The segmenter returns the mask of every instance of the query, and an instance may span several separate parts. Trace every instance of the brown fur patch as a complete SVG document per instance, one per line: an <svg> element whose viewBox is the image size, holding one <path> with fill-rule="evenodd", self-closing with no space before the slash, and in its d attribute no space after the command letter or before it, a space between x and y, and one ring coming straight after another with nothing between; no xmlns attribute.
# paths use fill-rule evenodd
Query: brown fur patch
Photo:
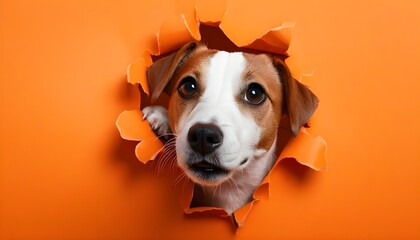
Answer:
<svg viewBox="0 0 420 240"><path fill-rule="evenodd" d="M202 79L206 72L206 67L209 63L209 59L218 51L214 50L208 50L205 46L200 46L186 61L179 69L175 72L170 84L168 87L170 95L169 107L168 109L170 121L171 126L175 133L178 133L178 127L179 121L184 114L189 114L194 108L197 104L201 95L203 94L205 87L205 83ZM178 93L178 86L182 80L188 76L193 76L197 81L199 94L195 97L191 99L183 99Z"/></svg>
<svg viewBox="0 0 420 240"><path fill-rule="evenodd" d="M246 103L242 98L242 93L237 100L243 112L248 113L263 130L258 144L258 148L261 149L269 150L275 139L281 116L283 103L282 88L281 82L269 56L262 54L257 55L244 53L244 56L247 62L247 66L243 74L243 81L246 81L246 85L253 83L258 83L263 87L266 93L267 97L266 101L260 105L256 106Z"/></svg>

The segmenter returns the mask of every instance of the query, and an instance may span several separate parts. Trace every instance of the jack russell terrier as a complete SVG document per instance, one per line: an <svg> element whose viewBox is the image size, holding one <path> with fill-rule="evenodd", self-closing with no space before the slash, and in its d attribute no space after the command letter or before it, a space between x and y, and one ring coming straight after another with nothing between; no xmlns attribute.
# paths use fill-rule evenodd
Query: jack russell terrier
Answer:
<svg viewBox="0 0 420 240"><path fill-rule="evenodd" d="M222 208L230 214L252 200L253 193L271 169L277 159L275 155L277 132L281 116L288 113L292 132L296 135L301 127L307 122L317 107L318 99L307 87L295 80L282 59L268 54L254 54L239 52L230 53L225 51L211 50L198 42L190 42L178 51L155 62L147 70L148 82L152 92L151 99L153 103L164 90L170 96L168 109L158 106L148 106L142 110L144 118L148 121L158 136L174 135L177 163L186 175L200 188L202 204Z"/></svg>

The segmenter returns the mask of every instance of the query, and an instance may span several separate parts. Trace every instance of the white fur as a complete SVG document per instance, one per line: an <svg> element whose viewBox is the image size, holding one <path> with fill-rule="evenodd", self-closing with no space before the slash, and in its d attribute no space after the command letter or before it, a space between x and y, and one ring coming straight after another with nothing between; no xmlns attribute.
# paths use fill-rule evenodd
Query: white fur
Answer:
<svg viewBox="0 0 420 240"><path fill-rule="evenodd" d="M233 170L239 167L241 161L254 155L256 149L254 148L259 142L261 130L259 126L249 117L240 111L236 99L244 86L242 83L242 74L246 67L246 61L241 53L231 53L220 51L211 58L206 74L203 78L206 87L204 93L193 111L187 116L182 116L179 126L177 144L178 162L181 167L185 166L187 159L185 149L189 148L187 138L190 127L198 123L214 123L220 127L224 136L223 145L215 151L224 156L220 164L226 169ZM204 184L208 184L205 182L201 182L192 175L188 175L195 181ZM246 164L240 167L245 167Z"/></svg>
<svg viewBox="0 0 420 240"><path fill-rule="evenodd" d="M167 110L163 107L159 106L147 106L149 107L145 107L142 111L143 115L143 119L146 119L149 123L152 129L157 133L159 137L167 137L172 133L169 122L168 114Z"/></svg>
<svg viewBox="0 0 420 240"><path fill-rule="evenodd" d="M247 63L242 53L231 53L219 51L211 58L205 74L202 79L205 83L205 90L198 103L192 112L180 117L179 124L175 132L177 136L176 143L177 160L179 165L190 178L201 186L210 205L221 207L230 214L252 199L252 194L274 164L275 158L274 153L276 144L275 140L269 152L263 149L257 149L263 126L259 126L253 118L241 112L237 102L238 97L243 91L246 86L242 78ZM209 123L216 124L221 130L223 134L223 144L215 151L220 156L220 165L231 171L229 175L216 181L208 182L198 178L188 171L187 165L188 157L191 150L187 139L189 128L198 123ZM146 119L153 119L152 115L157 112L149 109ZM244 165L239 164L245 159L249 159ZM164 127L154 127L159 129Z"/></svg>
<svg viewBox="0 0 420 240"><path fill-rule="evenodd" d="M205 196L209 201L210 205L220 207L230 214L250 201L254 192L271 169L276 159L275 154L274 155L276 142L274 142L270 150L257 159L249 163L247 167L240 171L236 171L230 179L217 186L201 186Z"/></svg>

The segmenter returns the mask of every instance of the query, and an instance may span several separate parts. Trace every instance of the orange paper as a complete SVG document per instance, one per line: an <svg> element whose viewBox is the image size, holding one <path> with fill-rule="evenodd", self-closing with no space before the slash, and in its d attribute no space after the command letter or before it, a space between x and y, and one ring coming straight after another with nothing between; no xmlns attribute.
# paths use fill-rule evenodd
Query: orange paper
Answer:
<svg viewBox="0 0 420 240"><path fill-rule="evenodd" d="M412 0L387 1L343 0L297 0L289 1L267 0L88 0L0 0L0 240L146 239L191 240L308 239L403 240L420 239L420 71L420 2ZM156 34L167 19L184 15L190 29L199 22L200 37L204 40L214 36L224 41L207 43L213 48L221 48L235 36L221 30L218 26L223 23L247 30L243 43L251 43L272 29L290 22L295 22L286 61L296 79L304 73L313 73L313 77L301 79L320 98L320 104L306 131L316 143L318 134L327 142L328 171L315 171L291 158L292 152L284 147L283 156L266 180L269 184L255 191L256 201L234 213L240 227L234 230L232 216L222 217L205 212L185 214L184 203L188 212L192 210L183 193L192 194L189 181L179 176L175 161L163 165L159 155L154 161L140 162L135 153L136 145L144 139L155 140L154 136L123 133L129 140L123 139L115 125L118 116L126 110L133 115L132 127L143 126L139 110L148 104L146 86L133 74L129 77L135 85L127 84L127 66L140 58L145 60L138 73L150 64L146 59L158 52ZM323 147L317 147L309 151L323 156ZM313 160L301 160L306 154L294 156L301 162ZM149 160L147 155L138 158ZM287 128L280 135L288 134Z"/></svg>
<svg viewBox="0 0 420 240"><path fill-rule="evenodd" d="M268 30L256 39L251 39L244 28L238 28L230 20L225 1L219 1L211 8L204 1L196 5L197 21L188 23L184 15L167 18L157 34L157 41L158 51L153 55L160 55L174 51L193 40L201 40L199 29L201 24L221 29L226 37L238 47L265 52L285 55L289 45L293 24L287 24ZM140 141L135 150L137 158L144 163L155 158L160 150L164 148L162 142L155 136L147 123L141 119L141 112L137 110L122 112L117 121L117 126L123 139ZM291 138L280 155L278 161L287 158L295 159L300 163L315 170L321 170L326 169L326 142L320 137L312 137L303 127L296 137ZM149 86L147 85L146 70L151 64L151 55L146 52L144 58L140 58L130 65L128 69L128 82L132 84L138 84L146 94L150 95ZM268 186L269 182L268 176L254 194L254 200L236 211L232 216L235 226L242 226L252 209L254 202L268 194ZM226 217L227 213L222 209L206 206L190 208L193 195L193 187L190 182L185 191L183 201L185 213L190 214L200 212ZM288 140L284 136L279 137ZM202 39L205 43L207 39Z"/></svg>

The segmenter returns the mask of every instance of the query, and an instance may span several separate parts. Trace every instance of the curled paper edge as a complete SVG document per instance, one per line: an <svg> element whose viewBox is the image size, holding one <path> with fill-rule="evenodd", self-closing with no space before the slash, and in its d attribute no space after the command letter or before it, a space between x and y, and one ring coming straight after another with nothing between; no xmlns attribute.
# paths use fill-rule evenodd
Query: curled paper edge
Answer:
<svg viewBox="0 0 420 240"><path fill-rule="evenodd" d="M302 127L296 137L290 139L288 143L276 161L271 171L267 175L260 185L258 186L253 195L253 200L234 212L234 221L236 226L240 227L244 225L246 219L251 212L255 202L259 201L262 198L269 198L270 176L273 171L282 160L287 159L293 159L301 164L311 168L312 169L317 171L326 170L327 165L326 156L326 148L327 150L326 142L320 137L313 137ZM193 197L193 187L190 189L184 189L183 198L183 204L185 213L190 214L196 212L208 212L214 214L218 213L222 218L229 214L222 209L211 207L205 207L189 208ZM310 154L290 154L297 151L296 148L297 146L300 152L305 152L309 149ZM286 153L282 153L286 148Z"/></svg>
<svg viewBox="0 0 420 240"><path fill-rule="evenodd" d="M164 145L160 140L154 133L150 127L149 123L145 120L143 120L143 116L140 110L135 109L130 111L127 110L122 112L118 117L116 121L116 125L121 137L126 140L133 141L140 141L137 145L135 151L136 156L141 162L146 163L150 160L153 160L157 155Z"/></svg>
<svg viewBox="0 0 420 240"><path fill-rule="evenodd" d="M207 25L216 26L217 26L223 21L223 17L227 14L227 0L215 0L211 1L198 1L195 7L197 18L198 21ZM211 7L214 11L208 11Z"/></svg>
<svg viewBox="0 0 420 240"><path fill-rule="evenodd" d="M251 42L238 38L233 37L234 33L230 29L228 25L222 21L227 12L226 5L227 0L218 0L218 6L205 16L199 16L209 9L205 7L207 3L200 1L196 6L196 22L188 24L184 15L174 16L165 20L156 36L158 49L155 51L149 49L145 51L143 57L138 59L133 63L129 65L127 72L128 82L135 85L139 85L146 94L150 95L149 87L147 83L146 70L152 63L151 54L156 56L174 51L178 49L188 42L194 40L199 41L201 38L199 30L200 24L218 26L225 34L230 39L239 47L245 47L266 52L288 55L286 54L291 38L291 34L294 24L288 23L284 23L279 27L268 30L258 38ZM278 158L276 163L273 167L273 170L282 159L290 158L294 159L301 164L309 167L317 171L326 169L326 142L320 137L313 137L303 127L297 136L290 139ZM141 114L141 110L132 110L139 112L135 113L131 112L132 119L127 119L131 124L124 122L129 114L125 110L118 118L116 124L122 138L135 141L140 141L136 147L136 155L139 160L144 163L155 158L159 151L164 145L154 134L149 125L142 120ZM272 172L270 172L254 193L254 199L234 213L233 218L235 225L239 227L243 225L246 219L251 212L255 202L264 197L268 197L269 187L269 178ZM230 216L223 209L211 207L190 207L193 195L193 186L191 182L183 191L183 200L184 212L188 214L209 212L224 217ZM138 127L135 123L136 118L138 121Z"/></svg>

